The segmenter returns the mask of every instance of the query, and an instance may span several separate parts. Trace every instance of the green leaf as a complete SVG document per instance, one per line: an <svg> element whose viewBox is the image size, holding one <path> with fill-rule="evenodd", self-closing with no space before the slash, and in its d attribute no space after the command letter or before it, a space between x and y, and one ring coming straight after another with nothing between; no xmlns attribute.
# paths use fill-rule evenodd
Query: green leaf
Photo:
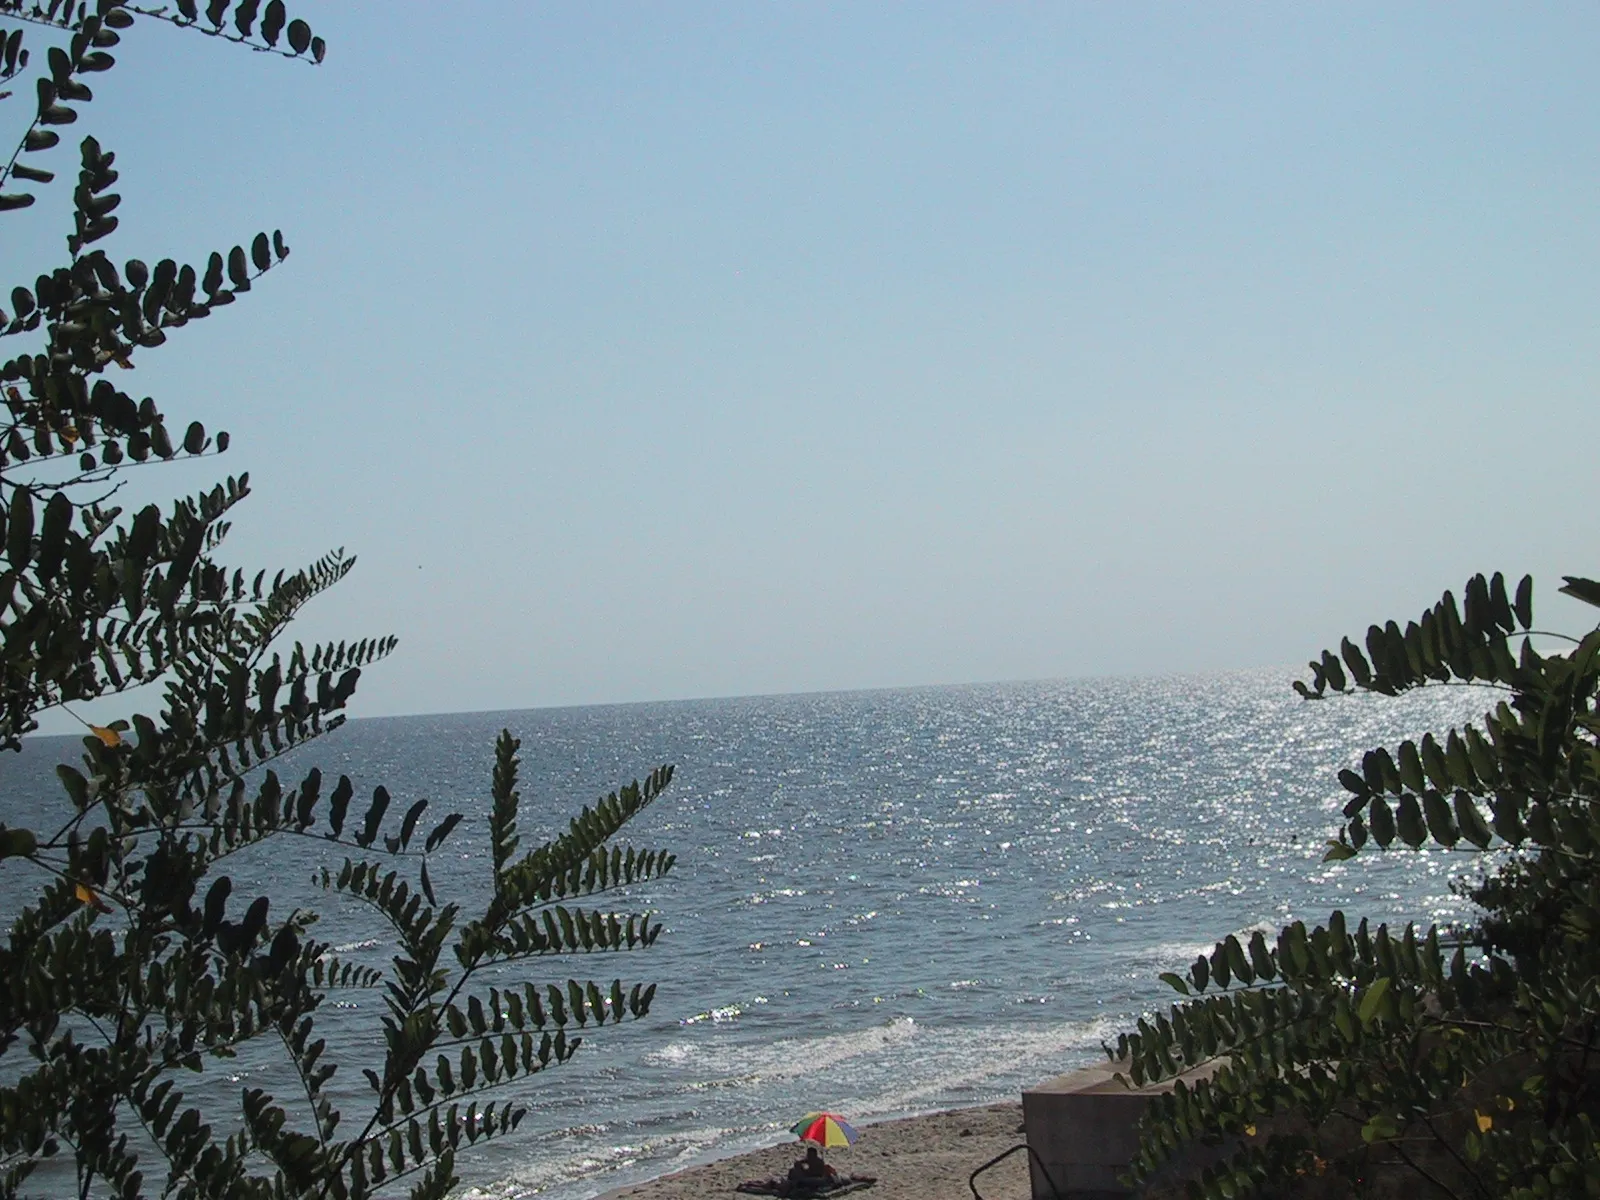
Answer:
<svg viewBox="0 0 1600 1200"><path fill-rule="evenodd" d="M451 832L462 819L462 813L451 813L429 833L424 848L426 853L430 853L437 849L447 839Z"/></svg>
<svg viewBox="0 0 1600 1200"><path fill-rule="evenodd" d="M400 845L403 850L408 846L418 821L428 804L426 798L415 802L404 815L399 836Z"/></svg>
<svg viewBox="0 0 1600 1200"><path fill-rule="evenodd" d="M1329 839L1325 842L1326 850L1322 862L1338 862L1347 860L1357 856L1357 850L1347 842L1339 839Z"/></svg>
<svg viewBox="0 0 1600 1200"><path fill-rule="evenodd" d="M1372 672L1366 659L1358 647L1346 636L1341 643L1341 654L1357 685L1364 688L1371 682Z"/></svg>
<svg viewBox="0 0 1600 1200"><path fill-rule="evenodd" d="M1179 976L1172 972L1164 972L1159 975L1159 979L1180 994L1187 996L1191 994L1187 983Z"/></svg>
<svg viewBox="0 0 1600 1200"><path fill-rule="evenodd" d="M1248 942L1248 954L1250 965L1257 980L1269 981L1275 978L1277 971L1262 932L1258 930L1253 932Z"/></svg>
<svg viewBox="0 0 1600 1200"><path fill-rule="evenodd" d="M375 788L372 802L364 819L364 827L355 839L358 846L365 847L370 846L376 838L390 801L390 793L381 785Z"/></svg>
<svg viewBox="0 0 1600 1200"><path fill-rule="evenodd" d="M8 558L13 568L19 571L25 569L31 558L35 515L31 490L26 487L16 487L11 494L9 511L6 515L6 537Z"/></svg>
<svg viewBox="0 0 1600 1200"><path fill-rule="evenodd" d="M1357 1016L1363 1026L1370 1026L1377 1016L1384 999L1391 986L1391 979L1387 976L1381 976L1373 981L1362 996L1357 1011Z"/></svg>
<svg viewBox="0 0 1600 1200"><path fill-rule="evenodd" d="M1325 650L1322 655L1321 664L1322 671L1330 686L1335 692L1344 692L1347 687L1347 682L1342 666L1337 658L1329 651Z"/></svg>
<svg viewBox="0 0 1600 1200"><path fill-rule="evenodd" d="M1434 788L1442 792L1451 790L1453 786L1451 770L1444 752L1439 746L1432 733L1424 734L1420 747L1421 760L1429 781Z"/></svg>
<svg viewBox="0 0 1600 1200"><path fill-rule="evenodd" d="M1373 838L1380 847L1387 848L1393 840L1396 832L1393 814L1387 802L1381 796L1374 796L1369 803L1367 816Z"/></svg>
<svg viewBox="0 0 1600 1200"><path fill-rule="evenodd" d="M1509 633L1515 629L1516 623L1511 604L1506 588L1504 577L1501 572L1495 572L1490 583L1490 602L1495 622L1502 631Z"/></svg>
<svg viewBox="0 0 1600 1200"><path fill-rule="evenodd" d="M1370 1118L1363 1126L1361 1132L1363 1140L1369 1144L1399 1137L1400 1130L1392 1117L1386 1113L1379 1113Z"/></svg>
<svg viewBox="0 0 1600 1200"><path fill-rule="evenodd" d="M1427 831L1424 825L1422 813L1416 797L1407 792L1399 798L1397 805L1397 825L1400 838L1411 848L1419 848L1427 839Z"/></svg>
<svg viewBox="0 0 1600 1200"><path fill-rule="evenodd" d="M61 764L56 767L56 774L79 812L86 809L90 802L87 780L81 772L68 764Z"/></svg>
<svg viewBox="0 0 1600 1200"><path fill-rule="evenodd" d="M269 0L263 16L260 31L261 38L269 46L276 46L286 21L286 11L282 0Z"/></svg>
<svg viewBox="0 0 1600 1200"><path fill-rule="evenodd" d="M1509 795L1495 795L1490 801L1493 831L1504 841L1511 845L1519 845L1528 837L1528 831L1521 821L1520 812L1520 803L1518 797Z"/></svg>
<svg viewBox="0 0 1600 1200"><path fill-rule="evenodd" d="M59 491L52 494L46 503L40 531L40 536L35 571L41 582L48 582L53 578L61 562L73 512L73 506L64 493Z"/></svg>
<svg viewBox="0 0 1600 1200"><path fill-rule="evenodd" d="M342 774L330 797L328 822L331 836L338 837L342 831L349 803L353 795L353 786L348 776Z"/></svg>
<svg viewBox="0 0 1600 1200"><path fill-rule="evenodd" d="M1532 596L1533 582L1531 576L1525 575L1520 581L1516 590L1513 606L1518 623L1524 630L1530 629L1533 621L1532 604Z"/></svg>
<svg viewBox="0 0 1600 1200"><path fill-rule="evenodd" d="M1459 839L1460 834L1446 802L1438 792L1430 790L1423 793L1422 800L1424 812L1429 831L1436 842L1447 847L1454 846Z"/></svg>
<svg viewBox="0 0 1600 1200"><path fill-rule="evenodd" d="M1486 848L1492 840L1492 833L1483 819L1471 797L1464 791L1456 791L1454 798L1455 814L1462 836L1480 849Z"/></svg>
<svg viewBox="0 0 1600 1200"><path fill-rule="evenodd" d="M1564 586L1559 589L1560 593L1572 596L1592 606L1600 607L1600 583L1581 577L1563 576Z"/></svg>
<svg viewBox="0 0 1600 1200"><path fill-rule="evenodd" d="M11 857L24 857L34 854L37 848L37 839L33 831L24 828L10 829L0 826L0 859Z"/></svg>
<svg viewBox="0 0 1600 1200"><path fill-rule="evenodd" d="M1253 983L1254 973L1238 940L1234 935L1229 935L1223 942L1227 957L1227 961L1233 976L1243 984Z"/></svg>
<svg viewBox="0 0 1600 1200"><path fill-rule="evenodd" d="M1405 740L1400 744L1397 767L1402 785L1406 789L1419 794L1427 790L1427 779L1415 741Z"/></svg>
<svg viewBox="0 0 1600 1200"><path fill-rule="evenodd" d="M248 38L253 33L255 19L259 8L259 0L238 0L235 10L235 26L240 36Z"/></svg>
<svg viewBox="0 0 1600 1200"><path fill-rule="evenodd" d="M224 263L222 255L217 252L212 252L209 257L208 264L201 281L201 289L208 295L214 295L222 286Z"/></svg>
<svg viewBox="0 0 1600 1200"><path fill-rule="evenodd" d="M0 211L15 210L31 206L35 202L35 198L32 194L24 193L0 193Z"/></svg>

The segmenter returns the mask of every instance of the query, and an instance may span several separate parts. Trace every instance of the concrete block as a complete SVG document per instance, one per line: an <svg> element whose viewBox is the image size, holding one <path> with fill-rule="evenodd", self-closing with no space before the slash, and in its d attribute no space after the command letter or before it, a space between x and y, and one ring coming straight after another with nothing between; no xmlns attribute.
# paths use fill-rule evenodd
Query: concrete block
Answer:
<svg viewBox="0 0 1600 1200"><path fill-rule="evenodd" d="M1133 1090L1114 1079L1119 1066L1108 1062L1058 1076L1022 1093L1025 1138L1039 1160L1030 1155L1033 1200L1055 1200L1056 1193L1039 1170L1041 1160L1060 1195L1069 1200L1106 1200L1131 1194L1116 1179L1127 1167L1138 1147L1136 1126L1152 1094L1171 1090L1173 1081ZM1183 1076L1190 1083L1210 1073L1210 1067Z"/></svg>

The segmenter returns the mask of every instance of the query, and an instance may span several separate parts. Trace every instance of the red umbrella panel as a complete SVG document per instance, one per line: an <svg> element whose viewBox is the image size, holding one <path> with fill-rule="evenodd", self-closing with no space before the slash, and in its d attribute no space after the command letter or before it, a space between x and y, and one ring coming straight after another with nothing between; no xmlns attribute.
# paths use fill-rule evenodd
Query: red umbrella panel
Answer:
<svg viewBox="0 0 1600 1200"><path fill-rule="evenodd" d="M857 1130L837 1114L819 1111L806 1114L790 1129L800 1139L814 1142L824 1148L852 1145L859 1135Z"/></svg>

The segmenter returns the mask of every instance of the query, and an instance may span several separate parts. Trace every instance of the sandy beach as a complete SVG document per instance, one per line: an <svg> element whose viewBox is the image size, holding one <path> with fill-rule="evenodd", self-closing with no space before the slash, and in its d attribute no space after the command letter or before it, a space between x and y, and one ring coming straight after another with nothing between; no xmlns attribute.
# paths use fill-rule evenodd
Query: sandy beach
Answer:
<svg viewBox="0 0 1600 1200"><path fill-rule="evenodd" d="M876 1176L876 1186L854 1194L862 1200L972 1200L967 1178L975 1168L1023 1141L1021 1102L1009 1102L989 1106L954 1110L861 1126L858 1141L851 1147L830 1149L825 1158L842 1174ZM744 1180L783 1175L802 1149L798 1141L788 1140L774 1146L663 1176L647 1182L607 1192L598 1200L697 1200L714 1197L736 1200L735 1187ZM977 1188L983 1200L1027 1200L1030 1194L1026 1152L1019 1152L978 1177Z"/></svg>

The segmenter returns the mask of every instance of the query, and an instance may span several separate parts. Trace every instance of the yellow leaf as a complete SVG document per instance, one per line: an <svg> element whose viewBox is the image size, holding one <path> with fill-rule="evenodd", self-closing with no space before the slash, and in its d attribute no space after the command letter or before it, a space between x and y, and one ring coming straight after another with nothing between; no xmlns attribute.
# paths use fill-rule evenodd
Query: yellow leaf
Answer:
<svg viewBox="0 0 1600 1200"><path fill-rule="evenodd" d="M95 725L89 725L91 731L102 743L109 747L114 747L120 745L122 741L121 737L115 730Z"/></svg>
<svg viewBox="0 0 1600 1200"><path fill-rule="evenodd" d="M1256 1135L1256 1126L1253 1124L1248 1124L1244 1126L1244 1131L1246 1136L1253 1137Z"/></svg>
<svg viewBox="0 0 1600 1200"><path fill-rule="evenodd" d="M1515 1103L1510 1096L1498 1096L1497 1102L1503 1111L1513 1111L1515 1107Z"/></svg>
<svg viewBox="0 0 1600 1200"><path fill-rule="evenodd" d="M1480 1133L1486 1133L1493 1127L1493 1121L1491 1116L1475 1110L1475 1114L1477 1127Z"/></svg>
<svg viewBox="0 0 1600 1200"><path fill-rule="evenodd" d="M100 912L108 913L113 910L95 893L82 882L75 884L75 897L82 903L90 905Z"/></svg>

